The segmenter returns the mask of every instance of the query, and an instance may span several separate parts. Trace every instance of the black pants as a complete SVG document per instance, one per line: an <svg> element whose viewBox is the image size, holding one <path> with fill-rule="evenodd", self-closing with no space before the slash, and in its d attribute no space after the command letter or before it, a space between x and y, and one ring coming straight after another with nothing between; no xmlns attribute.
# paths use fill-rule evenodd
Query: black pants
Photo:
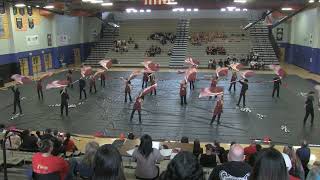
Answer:
<svg viewBox="0 0 320 180"><path fill-rule="evenodd" d="M193 89L194 91L194 81L191 81L189 82L190 86L190 90Z"/></svg>
<svg viewBox="0 0 320 180"><path fill-rule="evenodd" d="M210 123L211 125L215 120L217 115L218 118L217 121L219 125L220 123L220 121L221 113L220 113L216 115L213 115L212 119Z"/></svg>
<svg viewBox="0 0 320 180"><path fill-rule="evenodd" d="M306 109L306 111L304 119L304 124L305 124L309 116L310 114L311 116L311 125L313 125L314 117L314 109Z"/></svg>
<svg viewBox="0 0 320 180"><path fill-rule="evenodd" d="M181 105L186 104L187 104L186 97L186 95L182 96L180 96L181 98Z"/></svg>
<svg viewBox="0 0 320 180"><path fill-rule="evenodd" d="M148 85L148 81L143 80L142 84L142 88L147 88Z"/></svg>
<svg viewBox="0 0 320 180"><path fill-rule="evenodd" d="M131 93L132 92L125 92L125 102L127 102L127 95L129 95L129 99L131 103L132 102Z"/></svg>
<svg viewBox="0 0 320 180"><path fill-rule="evenodd" d="M153 91L155 96L157 91L156 90L156 89L155 89L151 91L150 95L153 95Z"/></svg>
<svg viewBox="0 0 320 180"><path fill-rule="evenodd" d="M43 99L43 92L41 88L39 89L37 89L38 99L40 99L38 100Z"/></svg>
<svg viewBox="0 0 320 180"><path fill-rule="evenodd" d="M239 98L237 106L238 104L239 106L242 98L243 98L243 106L247 106L246 105L245 101L246 95L241 93Z"/></svg>
<svg viewBox="0 0 320 180"><path fill-rule="evenodd" d="M92 93L92 88L94 88L96 94L97 90L96 89L96 84L95 83L92 85L90 85L90 89L89 92Z"/></svg>
<svg viewBox="0 0 320 180"><path fill-rule="evenodd" d="M105 87L105 80L101 79L101 87Z"/></svg>
<svg viewBox="0 0 320 180"><path fill-rule="evenodd" d="M277 92L277 97L279 97L279 95L280 87L274 87L273 90L272 96L273 98L276 90Z"/></svg>
<svg viewBox="0 0 320 180"><path fill-rule="evenodd" d="M134 111L138 111L139 119L140 124L141 122L141 110L139 110L133 109L130 117L130 121L132 121L134 113L136 112Z"/></svg>
<svg viewBox="0 0 320 180"><path fill-rule="evenodd" d="M80 88L80 98L78 99L82 99L82 91L84 94L86 100L87 97L86 92L84 88Z"/></svg>
<svg viewBox="0 0 320 180"><path fill-rule="evenodd" d="M234 91L236 91L236 82L232 82L231 84L230 82L229 91L231 91L233 85Z"/></svg>
<svg viewBox="0 0 320 180"><path fill-rule="evenodd" d="M68 102L61 102L60 111L61 109L61 115L63 115L63 110L65 107L65 112L67 117L68 115Z"/></svg>
<svg viewBox="0 0 320 180"><path fill-rule="evenodd" d="M71 81L68 85L68 87L74 88L73 87L73 85Z"/></svg>
<svg viewBox="0 0 320 180"><path fill-rule="evenodd" d="M16 106L18 106L20 114L22 114L22 108L21 110L20 100L14 100L14 110L13 114L17 113L16 112Z"/></svg>

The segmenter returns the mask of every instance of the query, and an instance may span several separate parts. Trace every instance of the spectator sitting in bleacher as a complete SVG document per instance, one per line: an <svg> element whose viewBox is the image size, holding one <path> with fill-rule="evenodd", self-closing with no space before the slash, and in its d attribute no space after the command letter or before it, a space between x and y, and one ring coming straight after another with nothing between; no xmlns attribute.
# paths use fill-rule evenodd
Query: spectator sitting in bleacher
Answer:
<svg viewBox="0 0 320 180"><path fill-rule="evenodd" d="M94 158L97 151L99 147L99 144L96 142L92 141L88 143L87 143L85 147L85 153L84 155L79 157L80 158L74 158L70 159L70 164L72 172L72 176L75 177L78 173L80 177L84 179L89 179L91 178L93 174L93 170Z"/></svg>
<svg viewBox="0 0 320 180"><path fill-rule="evenodd" d="M137 179L155 179L159 177L159 175L160 171L158 166L155 164L164 158L161 155L159 150L152 147L152 138L148 135L143 135L140 140L140 144L138 148L139 149L135 149L132 155L133 159L136 160L137 164L135 172L135 175Z"/></svg>
<svg viewBox="0 0 320 180"><path fill-rule="evenodd" d="M214 151L214 147L210 144L206 144L205 146L206 148L206 152L205 154L201 154L200 157L200 164L204 167L208 167L212 168L217 166L217 163L220 163L220 159Z"/></svg>
<svg viewBox="0 0 320 180"><path fill-rule="evenodd" d="M56 156L52 154L54 147L54 146L53 142L49 139L45 139L40 142L40 146L39 147L40 153L37 153L33 155L32 160L32 167L34 174L35 172L34 176L41 175L49 174L58 173L60 177L60 180L64 180L68 173L69 169L69 165L63 158L59 157Z"/></svg>
<svg viewBox="0 0 320 180"><path fill-rule="evenodd" d="M166 33L161 32L157 32L152 34L151 34L148 39L155 40L159 40L159 42L163 45L167 44L167 41L171 42L169 43L174 43L176 36L172 33L168 32L170 33L164 32Z"/></svg>
<svg viewBox="0 0 320 180"><path fill-rule="evenodd" d="M300 160L300 158L298 158L294 149L292 146L285 146L283 150L283 153L287 154L291 161L292 167L293 168L289 169L289 173L290 175L300 179L305 179L306 176L305 175L304 170L302 164Z"/></svg>
<svg viewBox="0 0 320 180"><path fill-rule="evenodd" d="M207 46L206 51L207 55L225 55L226 53L226 51L224 47L217 47L211 46Z"/></svg>
<svg viewBox="0 0 320 180"><path fill-rule="evenodd" d="M146 52L146 56L149 57L155 57L156 55L160 55L162 50L161 49L160 47L152 45Z"/></svg>
<svg viewBox="0 0 320 180"><path fill-rule="evenodd" d="M24 130L22 134L22 142L19 149L25 151L35 152L38 151L38 141L37 136L36 138L33 134L32 136L29 130Z"/></svg>
<svg viewBox="0 0 320 180"><path fill-rule="evenodd" d="M189 141L188 137L184 136L183 136L180 141L182 143L189 143Z"/></svg>
<svg viewBox="0 0 320 180"><path fill-rule="evenodd" d="M171 56L172 54L172 49L169 49L168 52L168 56Z"/></svg>
<svg viewBox="0 0 320 180"><path fill-rule="evenodd" d="M159 179L160 180L204 180L204 173L202 168L198 160L192 153L185 151L179 153L172 159L168 165L166 170L162 173Z"/></svg>
<svg viewBox="0 0 320 180"><path fill-rule="evenodd" d="M122 53L124 52L128 52L127 43L125 40L115 40L113 44L113 51Z"/></svg>
<svg viewBox="0 0 320 180"><path fill-rule="evenodd" d="M213 60L211 58L208 63L208 69L212 69Z"/></svg>
<svg viewBox="0 0 320 180"><path fill-rule="evenodd" d="M51 153L56 156L60 154L62 151L62 143L57 137L53 136L52 131L51 129L47 129L46 128L45 133L46 134L42 135L42 140L46 140L47 139L51 140L52 143L53 141L53 149Z"/></svg>
<svg viewBox="0 0 320 180"><path fill-rule="evenodd" d="M128 44L133 44L134 42L133 38L130 36L128 42Z"/></svg>
<svg viewBox="0 0 320 180"><path fill-rule="evenodd" d="M95 155L93 167L94 170L92 180L125 180L125 178L122 163L122 158L119 152L113 145L109 144L105 144L98 149Z"/></svg>
<svg viewBox="0 0 320 180"><path fill-rule="evenodd" d="M219 67L222 68L223 66L223 62L221 58L218 63Z"/></svg>
<svg viewBox="0 0 320 180"><path fill-rule="evenodd" d="M135 42L134 49L139 49L139 45L136 43Z"/></svg>
<svg viewBox="0 0 320 180"><path fill-rule="evenodd" d="M224 159L224 155L226 154L226 150L222 147L220 146L220 142L219 142L215 140L214 143L214 148L215 152L218 156L221 162L222 163L227 162L227 159Z"/></svg>

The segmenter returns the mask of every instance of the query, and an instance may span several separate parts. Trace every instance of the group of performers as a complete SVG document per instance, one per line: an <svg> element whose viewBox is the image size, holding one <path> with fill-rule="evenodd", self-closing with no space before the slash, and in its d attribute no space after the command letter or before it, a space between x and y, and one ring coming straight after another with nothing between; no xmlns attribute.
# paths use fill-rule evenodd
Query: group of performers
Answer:
<svg viewBox="0 0 320 180"><path fill-rule="evenodd" d="M156 88L157 84L156 81L155 72L145 71L142 77L142 90L135 99L130 117L130 121L132 121L134 115L137 110L139 117L139 123L142 123L141 116L142 102L143 104L144 97L147 93L151 95L156 95L157 91ZM66 75L67 83L65 87L60 91L61 101L60 108L61 106L61 114L62 116L65 109L65 115L68 116L68 105L69 97L67 87L72 88L74 83L77 82L79 83L79 99L81 100L84 94L85 99L87 98L86 87L86 79L84 75L78 80L74 82L72 80L72 72L73 71L69 70ZM233 90L236 91L236 87L237 81L241 86L241 88L237 105L239 107L242 99L242 106L246 108L246 94L249 88L249 82L247 78L243 78L238 80L237 71L233 71L230 81L229 91ZM213 112L212 119L210 123L211 125L217 118L217 125L219 125L221 116L223 112L224 101L223 98L223 89L222 92L213 95L209 95L209 101L214 96L216 100L216 104ZM180 83L179 96L180 94L180 105L187 105L187 87L189 82L190 87L190 91L194 90L195 86L195 77L193 78L187 78L183 79ZM311 125L313 125L314 114L313 103L314 99L312 93L309 93L305 105L306 113L303 121L305 125L307 120L310 114L311 116ZM131 81L134 77L130 75L130 77L126 78L122 78L124 82L124 102L130 101L131 103L133 100L131 94L132 88ZM14 94L14 109L13 114L17 113L16 112L16 107L18 106L21 115L22 111L20 101L20 92L18 87L16 86L11 88ZM277 76L273 78L273 87L272 98L276 94L279 99L280 86L282 85L281 76ZM97 92L96 85L97 75L90 75L89 77L90 93ZM39 100L43 100L43 95L42 78L36 82L36 88ZM217 88L218 81L222 79L218 75L214 75L211 79L210 90ZM106 77L104 72L99 74L101 87L105 88L105 83ZM195 68L194 64L191 68ZM148 88L148 84L150 85Z"/></svg>

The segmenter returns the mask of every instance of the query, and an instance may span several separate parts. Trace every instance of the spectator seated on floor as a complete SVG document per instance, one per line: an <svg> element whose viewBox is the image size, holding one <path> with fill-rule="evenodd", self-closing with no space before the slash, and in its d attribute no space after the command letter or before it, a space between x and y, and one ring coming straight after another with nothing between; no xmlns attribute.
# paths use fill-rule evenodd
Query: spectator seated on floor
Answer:
<svg viewBox="0 0 320 180"><path fill-rule="evenodd" d="M37 152L38 150L38 140L36 136L32 135L31 134L29 130L24 130L21 137L22 137L22 142L19 149L24 151Z"/></svg>
<svg viewBox="0 0 320 180"><path fill-rule="evenodd" d="M68 173L69 169L69 164L63 158L55 156L52 154L54 147L54 146L53 142L49 139L45 139L40 142L39 148L40 152L39 153L35 153L32 158L32 168L34 175L34 176L43 175L48 175L54 173L55 173L59 174L60 178L60 180L64 180L66 177Z"/></svg>
<svg viewBox="0 0 320 180"><path fill-rule="evenodd" d="M99 144L96 142L92 141L92 142L87 143L85 147L85 153L84 155L77 158L71 158L70 160L70 164L71 168L70 168L72 173L72 177L76 177L78 175L83 179L89 179L92 177L94 169L93 170L94 158L96 153L99 147Z"/></svg>
<svg viewBox="0 0 320 180"><path fill-rule="evenodd" d="M155 57L156 55L160 55L162 50L161 49L160 47L152 45L146 52L146 56L149 57Z"/></svg>

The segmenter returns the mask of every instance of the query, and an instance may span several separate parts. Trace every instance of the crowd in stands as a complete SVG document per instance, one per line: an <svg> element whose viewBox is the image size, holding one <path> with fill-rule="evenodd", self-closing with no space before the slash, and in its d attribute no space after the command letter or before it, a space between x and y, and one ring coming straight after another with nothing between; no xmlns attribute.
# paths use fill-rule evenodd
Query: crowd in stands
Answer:
<svg viewBox="0 0 320 180"><path fill-rule="evenodd" d="M192 45L196 45L201 46L203 42L204 43L208 43L213 42L217 39L224 39L228 37L222 32L195 32L194 34L193 32L190 38L191 42Z"/></svg>
<svg viewBox="0 0 320 180"><path fill-rule="evenodd" d="M209 55L226 55L226 51L224 47L222 47L216 46L218 47L212 46L207 46L206 50L206 54Z"/></svg>
<svg viewBox="0 0 320 180"><path fill-rule="evenodd" d="M157 32L152 34L151 34L148 39L154 40L158 40L162 45L168 44L166 43L169 42L173 44L175 42L176 36L175 37L174 33L168 32Z"/></svg>
<svg viewBox="0 0 320 180"><path fill-rule="evenodd" d="M145 56L148 57L155 57L156 55L160 55L162 51L162 49L158 46L153 45L147 50L146 51Z"/></svg>
<svg viewBox="0 0 320 180"><path fill-rule="evenodd" d="M124 52L128 52L128 49L126 40L115 40L113 44L113 51L122 53Z"/></svg>
<svg viewBox="0 0 320 180"><path fill-rule="evenodd" d="M153 148L153 142L150 135L145 134L140 139L140 144L134 149L131 159L136 162L135 175L137 179L182 180L205 180L206 170L210 170L209 180L226 180L230 179L257 180L315 180L320 178L320 163L316 161L310 171L308 165L311 154L307 141L303 141L300 148L296 149L289 145L285 146L282 152L278 151L272 144L262 146L254 141L248 147L243 147L235 142L231 142L229 150L221 147L219 142L216 141L212 144L206 144L204 151L198 139L194 140L192 152L178 150L175 155L170 161L165 170L161 173L157 163L164 160L169 160L168 157L163 157L158 149ZM73 157L65 160L61 154L67 151L75 151L77 148L68 132L64 135L55 130L47 129L44 134L37 132L34 136L27 130L21 131L21 148L34 152L32 159L32 175L34 179L43 179L66 180L81 179L104 180L126 180L122 157L116 145L111 144L107 144L100 146L97 142L91 141L86 144L84 154L78 157ZM188 137L182 137L180 143L189 143ZM136 137L130 132L127 140L132 140ZM167 149L167 145L162 145L159 149ZM2 133L4 129L1 124L0 130Z"/></svg>

